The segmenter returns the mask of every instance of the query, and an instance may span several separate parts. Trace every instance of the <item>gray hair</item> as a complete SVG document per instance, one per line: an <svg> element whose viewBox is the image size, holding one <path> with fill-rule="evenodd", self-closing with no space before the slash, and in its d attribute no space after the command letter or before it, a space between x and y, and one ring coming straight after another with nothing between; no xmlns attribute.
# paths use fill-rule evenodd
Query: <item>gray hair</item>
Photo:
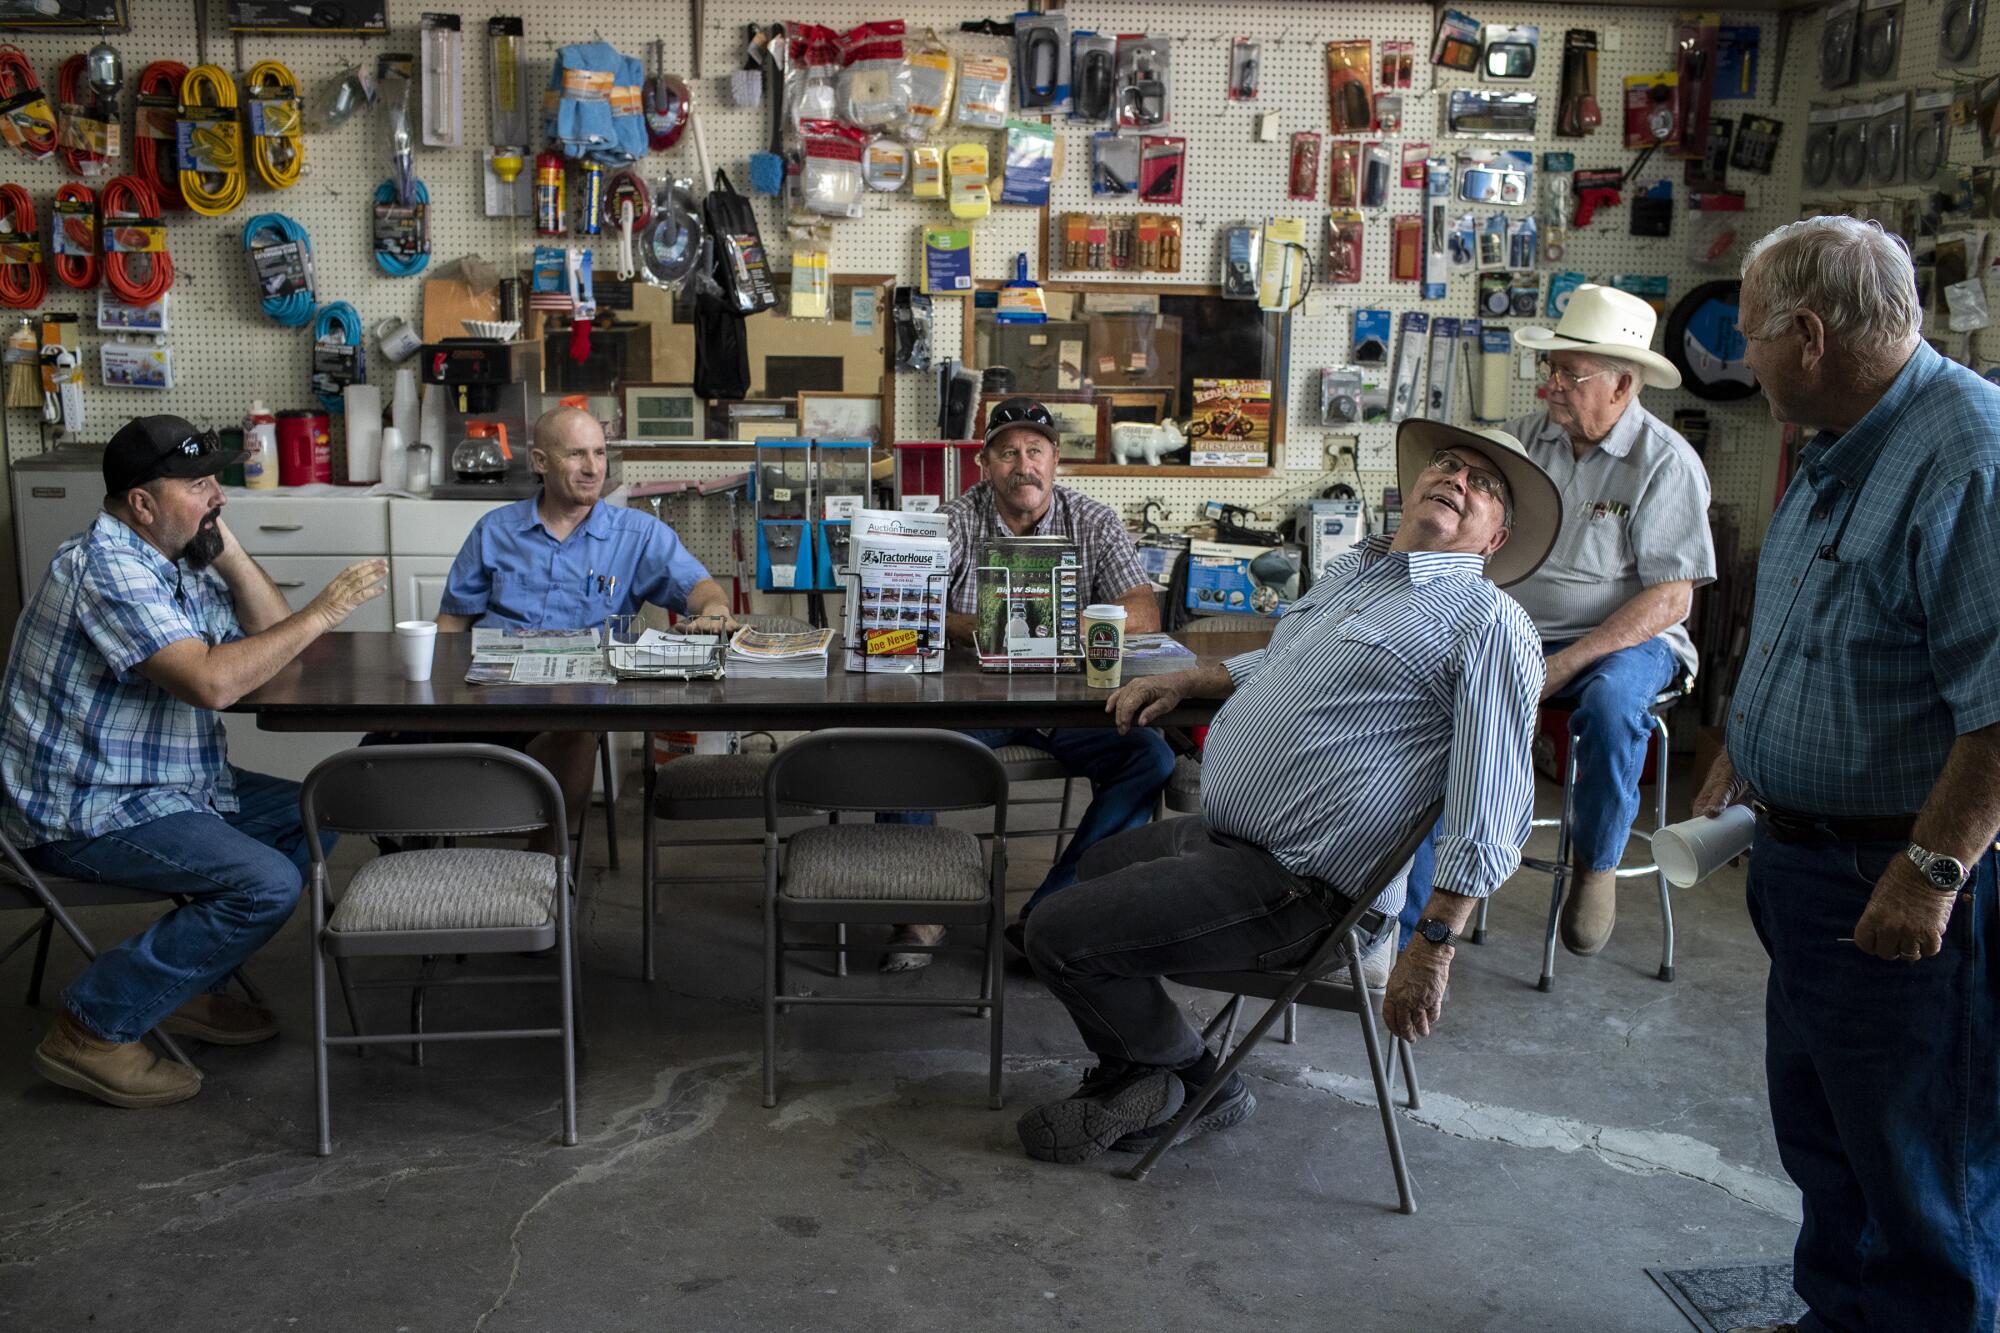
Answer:
<svg viewBox="0 0 2000 1333"><path fill-rule="evenodd" d="M1744 332L1755 338L1777 337L1798 311L1810 310L1820 318L1828 334L1858 351L1902 347L1920 331L1923 315L1918 301L1913 262L1904 242L1875 223L1842 216L1821 216L1780 226L1756 242L1746 254L1741 270L1746 280L1755 269L1765 309L1761 326Z"/></svg>

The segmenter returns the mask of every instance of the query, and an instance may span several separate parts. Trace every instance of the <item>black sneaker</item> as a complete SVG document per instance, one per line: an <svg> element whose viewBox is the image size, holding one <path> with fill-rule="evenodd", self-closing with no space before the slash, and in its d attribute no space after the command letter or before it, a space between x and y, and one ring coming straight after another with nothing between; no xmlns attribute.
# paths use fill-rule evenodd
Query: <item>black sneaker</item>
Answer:
<svg viewBox="0 0 2000 1333"><path fill-rule="evenodd" d="M1189 1126L1181 1141L1185 1142L1204 1132L1228 1129L1249 1118L1256 1108L1256 1098L1239 1073L1234 1072L1211 1100L1201 1116ZM1220 1062L1212 1052L1207 1052L1194 1064L1176 1073L1184 1088L1183 1102L1194 1099L1219 1068ZM1171 1119L1127 1134L1111 1146L1111 1151L1144 1153L1169 1131Z"/></svg>
<svg viewBox="0 0 2000 1333"><path fill-rule="evenodd" d="M1184 1104L1184 1082L1170 1070L1130 1065L1108 1074L1101 1066L1088 1072L1077 1092L1069 1098L1035 1107L1020 1118L1016 1128L1028 1157L1064 1165L1090 1161L1133 1132L1169 1123Z"/></svg>

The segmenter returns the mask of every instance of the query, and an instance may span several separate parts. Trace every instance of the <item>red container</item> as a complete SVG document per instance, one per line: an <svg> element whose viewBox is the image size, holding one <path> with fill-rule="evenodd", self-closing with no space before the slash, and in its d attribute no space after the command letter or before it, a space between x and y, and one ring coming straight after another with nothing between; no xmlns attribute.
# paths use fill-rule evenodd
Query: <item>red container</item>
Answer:
<svg viewBox="0 0 2000 1333"><path fill-rule="evenodd" d="M277 413L277 440L280 484L286 486L333 482L329 416L324 411L291 410Z"/></svg>

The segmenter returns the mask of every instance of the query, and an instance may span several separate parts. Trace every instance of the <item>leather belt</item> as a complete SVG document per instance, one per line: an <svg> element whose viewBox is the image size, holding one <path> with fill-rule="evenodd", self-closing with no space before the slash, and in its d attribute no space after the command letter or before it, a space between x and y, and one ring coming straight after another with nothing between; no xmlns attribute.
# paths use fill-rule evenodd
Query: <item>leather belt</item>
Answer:
<svg viewBox="0 0 2000 1333"><path fill-rule="evenodd" d="M1915 815L1881 816L1844 818L1821 817L1772 806L1761 800L1752 800L1751 805L1764 829L1778 842L1797 845L1827 845L1863 842L1909 841L1916 819Z"/></svg>

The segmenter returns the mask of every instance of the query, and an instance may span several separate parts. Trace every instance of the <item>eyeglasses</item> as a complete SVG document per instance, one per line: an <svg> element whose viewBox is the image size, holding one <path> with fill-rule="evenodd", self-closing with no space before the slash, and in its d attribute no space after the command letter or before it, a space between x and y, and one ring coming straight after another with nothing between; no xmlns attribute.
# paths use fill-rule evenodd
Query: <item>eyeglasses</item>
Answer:
<svg viewBox="0 0 2000 1333"><path fill-rule="evenodd" d="M169 455L176 453L189 458L199 458L219 451L220 447L219 437L215 431L208 431L199 436L188 437L166 451Z"/></svg>
<svg viewBox="0 0 2000 1333"><path fill-rule="evenodd" d="M1056 423L1053 417L1043 404L1030 399L1009 401L998 406L989 416L987 426L989 434L1005 426L1027 423L1054 428Z"/></svg>
<svg viewBox="0 0 2000 1333"><path fill-rule="evenodd" d="M1541 379L1550 387L1562 392L1601 378L1614 378L1622 372L1606 370L1580 376L1557 367L1547 360L1538 362Z"/></svg>
<svg viewBox="0 0 2000 1333"><path fill-rule="evenodd" d="M1467 485L1504 505L1507 501L1506 481L1497 473L1472 466L1454 454L1441 449L1432 456L1428 467L1447 476L1454 476L1463 470L1467 475Z"/></svg>

